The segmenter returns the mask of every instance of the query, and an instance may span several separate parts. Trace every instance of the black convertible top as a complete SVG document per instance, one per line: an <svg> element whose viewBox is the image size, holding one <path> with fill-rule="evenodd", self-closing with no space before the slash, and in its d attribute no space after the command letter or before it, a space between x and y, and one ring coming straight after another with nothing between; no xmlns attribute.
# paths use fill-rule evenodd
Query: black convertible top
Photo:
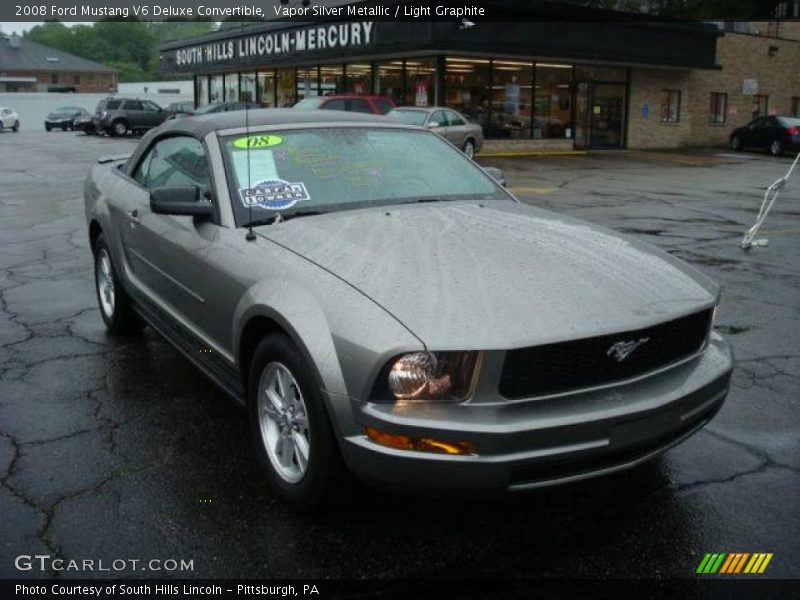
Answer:
<svg viewBox="0 0 800 600"><path fill-rule="evenodd" d="M255 127L273 125L308 124L338 122L361 122L388 123L384 116L353 112L325 110L306 110L287 108L266 108L264 109L251 109L195 116L190 116L166 121L161 127L157 128L160 133L168 131L185 132L200 138L214 131L245 126L246 122L249 127ZM387 121L393 125L396 121Z"/></svg>

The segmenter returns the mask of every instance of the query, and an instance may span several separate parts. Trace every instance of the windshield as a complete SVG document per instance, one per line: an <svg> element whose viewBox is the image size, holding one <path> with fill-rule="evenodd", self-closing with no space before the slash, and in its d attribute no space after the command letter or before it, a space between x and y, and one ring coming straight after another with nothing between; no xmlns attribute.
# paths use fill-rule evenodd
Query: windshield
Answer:
<svg viewBox="0 0 800 600"><path fill-rule="evenodd" d="M510 196L488 175L447 142L428 131L370 127L334 127L276 131L223 138L228 179L238 224L247 225L251 209L254 222L299 212L324 212L423 201L474 200L512 200Z"/></svg>
<svg viewBox="0 0 800 600"><path fill-rule="evenodd" d="M413 125L422 126L426 118L427 114L425 111L415 110L392 110L386 115L399 120L405 123Z"/></svg>
<svg viewBox="0 0 800 600"><path fill-rule="evenodd" d="M306 109L317 109L322 105L323 101L321 98L315 97L310 97L302 100L295 104L293 108Z"/></svg>

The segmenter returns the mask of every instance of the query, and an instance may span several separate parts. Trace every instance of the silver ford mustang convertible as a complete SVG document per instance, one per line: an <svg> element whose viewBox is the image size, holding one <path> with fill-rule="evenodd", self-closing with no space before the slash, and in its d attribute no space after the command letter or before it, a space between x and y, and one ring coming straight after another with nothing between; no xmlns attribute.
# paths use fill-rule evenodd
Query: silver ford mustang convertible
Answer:
<svg viewBox="0 0 800 600"><path fill-rule="evenodd" d="M358 114L272 109L173 120L147 134L128 159L101 161L85 181L85 206L100 312L110 333L132 333L149 324L249 411L258 457L276 494L299 508L318 504L342 481L345 468L374 483L429 491L519 490L572 481L635 466L690 435L712 418L726 397L732 366L731 348L712 328L719 287L698 271L660 251L605 229L517 202L488 170L484 170L434 133L379 117Z"/></svg>

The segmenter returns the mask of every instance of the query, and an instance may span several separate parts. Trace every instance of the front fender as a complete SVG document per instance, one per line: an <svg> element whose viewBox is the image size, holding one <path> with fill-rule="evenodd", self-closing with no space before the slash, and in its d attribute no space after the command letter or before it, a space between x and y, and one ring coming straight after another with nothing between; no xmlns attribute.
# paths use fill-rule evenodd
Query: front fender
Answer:
<svg viewBox="0 0 800 600"><path fill-rule="evenodd" d="M235 329L232 336L236 363L241 370L241 339L246 326L254 317L265 317L277 323L289 336L303 354L318 382L337 430L341 432L351 431L354 421L350 403L341 399L356 398L367 401L376 375L389 359L399 354L425 349L423 343L392 316L366 296L330 275L318 272L315 281L264 280L253 285L242 296L236 308L233 321Z"/></svg>

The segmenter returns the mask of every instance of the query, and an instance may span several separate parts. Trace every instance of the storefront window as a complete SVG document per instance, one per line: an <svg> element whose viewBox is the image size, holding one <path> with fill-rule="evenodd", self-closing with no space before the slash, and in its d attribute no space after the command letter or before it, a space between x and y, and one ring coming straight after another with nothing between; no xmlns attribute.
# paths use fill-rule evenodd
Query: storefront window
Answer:
<svg viewBox="0 0 800 600"><path fill-rule="evenodd" d="M573 132L572 113L572 94L571 90L572 76L572 65L537 63L535 75L535 92L533 134L533 138L556 139L572 138Z"/></svg>
<svg viewBox="0 0 800 600"><path fill-rule="evenodd" d="M297 67L297 99L298 101L308 97L319 96L318 70L316 66Z"/></svg>
<svg viewBox="0 0 800 600"><path fill-rule="evenodd" d="M405 100L401 103L406 105L423 107L436 105L438 96L436 86L437 81L436 74L436 60L432 58L430 59L422 59L414 58L405 61L406 84L405 95Z"/></svg>
<svg viewBox="0 0 800 600"><path fill-rule="evenodd" d="M208 104L208 75L197 75L195 82L195 103L197 107L203 106Z"/></svg>
<svg viewBox="0 0 800 600"><path fill-rule="evenodd" d="M372 94L372 84L371 63L353 63L346 65L346 87L345 91L349 93L360 94Z"/></svg>
<svg viewBox="0 0 800 600"><path fill-rule="evenodd" d="M491 126L485 133L492 137L529 138L531 134L531 108L533 64L528 62L504 60L493 60L493 67L491 101Z"/></svg>
<svg viewBox="0 0 800 600"><path fill-rule="evenodd" d="M324 65L320 66L320 84L319 82L320 95L329 95L342 93L344 89L344 82L343 65Z"/></svg>
<svg viewBox="0 0 800 600"><path fill-rule="evenodd" d="M225 102L234 102L238 101L239 89L239 77L238 73L229 73L224 75L225 91Z"/></svg>
<svg viewBox="0 0 800 600"><path fill-rule="evenodd" d="M295 96L296 92L295 83L295 72L294 68L277 69L277 107L291 107L295 102Z"/></svg>
<svg viewBox="0 0 800 600"><path fill-rule="evenodd" d="M392 98L398 105L402 104L404 98L403 83L403 66L402 61L392 61L377 64L377 73L376 90L379 95Z"/></svg>
<svg viewBox="0 0 800 600"><path fill-rule="evenodd" d="M489 73L490 61L485 59L455 58L447 57L446 62L446 80L445 84L446 94L445 105L461 112L472 121L479 124L486 130L488 129L489 97Z"/></svg>
<svg viewBox="0 0 800 600"><path fill-rule="evenodd" d="M251 72L252 73L241 73L240 78L240 93L239 100L243 102L256 102L256 74Z"/></svg>
<svg viewBox="0 0 800 600"><path fill-rule="evenodd" d="M267 71L265 72L259 72L257 76L258 88L258 97L262 106L267 107L275 107L275 75L274 71Z"/></svg>
<svg viewBox="0 0 800 600"><path fill-rule="evenodd" d="M223 84L223 75L214 75L210 77L210 104L219 103L223 102L224 87Z"/></svg>

